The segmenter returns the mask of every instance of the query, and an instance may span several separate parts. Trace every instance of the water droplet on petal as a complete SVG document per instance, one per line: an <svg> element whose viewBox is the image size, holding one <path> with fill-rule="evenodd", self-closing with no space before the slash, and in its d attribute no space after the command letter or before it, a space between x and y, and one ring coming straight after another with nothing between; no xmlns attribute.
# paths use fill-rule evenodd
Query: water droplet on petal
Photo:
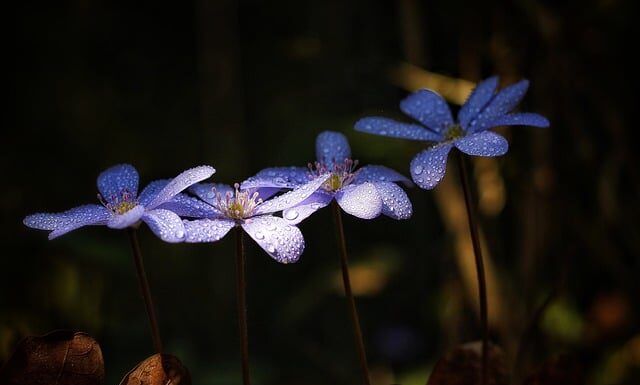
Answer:
<svg viewBox="0 0 640 385"><path fill-rule="evenodd" d="M295 220L299 215L298 211L296 210L293 209L285 211L285 218L289 220Z"/></svg>

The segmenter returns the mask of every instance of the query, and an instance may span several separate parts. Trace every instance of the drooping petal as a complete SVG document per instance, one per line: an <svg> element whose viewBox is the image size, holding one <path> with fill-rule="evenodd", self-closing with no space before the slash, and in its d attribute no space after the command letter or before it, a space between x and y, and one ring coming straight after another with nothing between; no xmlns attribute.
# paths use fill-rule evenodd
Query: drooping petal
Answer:
<svg viewBox="0 0 640 385"><path fill-rule="evenodd" d="M108 221L112 214L109 210L102 206L93 204L90 204L77 207L61 213L39 213L27 216L23 221L25 225L31 228L43 230L54 230L48 235L49 239L53 239L68 232L87 225L104 225Z"/></svg>
<svg viewBox="0 0 640 385"><path fill-rule="evenodd" d="M476 118L470 122L466 132L470 133L482 131L491 128L489 124L497 118L510 112L522 99L526 93L529 83L526 79L504 88L489 102Z"/></svg>
<svg viewBox="0 0 640 385"><path fill-rule="evenodd" d="M454 142L455 146L461 151L469 155L493 157L502 155L506 153L508 149L508 143L506 139L497 133L490 131L484 131L478 133L472 134L459 139Z"/></svg>
<svg viewBox="0 0 640 385"><path fill-rule="evenodd" d="M413 180L420 188L431 190L441 181L445 174L448 154L453 146L451 143L444 143L418 153L413 159L410 164L410 172Z"/></svg>
<svg viewBox="0 0 640 385"><path fill-rule="evenodd" d="M145 211L145 209L142 205L138 205L130 210L122 214L113 214L107 223L107 227L115 229L121 229L126 228L135 224L141 219Z"/></svg>
<svg viewBox="0 0 640 385"><path fill-rule="evenodd" d="M372 219L380 215L383 205L382 200L378 191L372 183L367 182L357 185L347 185L337 192L335 197L337 202L344 211L352 215L362 219Z"/></svg>
<svg viewBox="0 0 640 385"><path fill-rule="evenodd" d="M341 133L330 131L324 131L317 136L316 141L316 157L318 162L329 165L342 162L346 159L351 157L351 150L347 138Z"/></svg>
<svg viewBox="0 0 640 385"><path fill-rule="evenodd" d="M148 184L142 191L138 197L138 203L146 207L159 193L170 181L169 179L164 179L160 180L156 180Z"/></svg>
<svg viewBox="0 0 640 385"><path fill-rule="evenodd" d="M102 197L106 202L111 203L116 199L121 198L122 192L129 192L134 198L137 194L139 179L138 173L134 167L128 164L121 164L112 167L102 172L97 179L97 187Z"/></svg>
<svg viewBox="0 0 640 385"><path fill-rule="evenodd" d="M274 187L279 188L295 188L309 181L309 169L302 167L276 167L262 170L253 176L241 183L240 188L243 190L254 188Z"/></svg>
<svg viewBox="0 0 640 385"><path fill-rule="evenodd" d="M334 196L333 194L322 190L318 190L309 197L296 206L284 210L282 216L285 221L290 224L295 225L307 218L316 211L328 205L332 201Z"/></svg>
<svg viewBox="0 0 640 385"><path fill-rule="evenodd" d="M400 108L403 112L417 120L430 129L435 132L442 133L453 124L453 119L449 108L445 100L438 94L430 90L423 89L415 92L401 101Z"/></svg>
<svg viewBox="0 0 640 385"><path fill-rule="evenodd" d="M440 141L443 139L441 134L432 131L422 126L415 124L403 123L382 117L367 117L359 120L354 126L355 130L367 133L390 137L423 141Z"/></svg>
<svg viewBox="0 0 640 385"><path fill-rule="evenodd" d="M182 220L178 215L171 211L163 209L154 209L145 213L142 219L149 227L152 231L157 236L162 240L166 242L173 243L183 242L186 237L186 231Z"/></svg>
<svg viewBox="0 0 640 385"><path fill-rule="evenodd" d="M202 200L213 206L217 206L217 199L216 195L219 193L224 197L228 193L233 195L235 191L233 187L229 185L218 183L198 183L193 185L189 188L189 192L195 195Z"/></svg>
<svg viewBox="0 0 640 385"><path fill-rule="evenodd" d="M197 198L185 195L187 194L180 193L172 198L171 200L158 206L159 209L164 209L169 210L181 217L198 218L211 218L219 216L220 212L211 205Z"/></svg>
<svg viewBox="0 0 640 385"><path fill-rule="evenodd" d="M395 183L389 182L379 182L374 184L383 202L382 210L382 214L395 219L409 219L412 215L412 205L405 191Z"/></svg>
<svg viewBox="0 0 640 385"><path fill-rule="evenodd" d="M470 121L474 119L493 97L498 84L498 76L493 76L482 81L476 86L458 112L458 121L461 126L466 129Z"/></svg>
<svg viewBox="0 0 640 385"><path fill-rule="evenodd" d="M357 184L364 182L402 182L408 185L412 185L410 180L401 174L387 167L379 165L368 165L358 169L354 183Z"/></svg>
<svg viewBox="0 0 640 385"><path fill-rule="evenodd" d="M268 200L257 206L254 213L257 215L272 213L280 211L297 205L306 199L319 189L322 185L330 176L330 174L326 174L315 178L315 179L293 190L269 200Z"/></svg>
<svg viewBox="0 0 640 385"><path fill-rule="evenodd" d="M148 209L152 209L169 200L176 195L194 184L210 177L215 173L215 169L210 166L199 166L185 171L180 174L169 182L156 196L146 207Z"/></svg>
<svg viewBox="0 0 640 385"><path fill-rule="evenodd" d="M503 115L499 117L488 123L487 127L489 128L499 126L513 125L517 125L539 127L544 128L549 127L550 123L547 118L535 113L512 113L514 114Z"/></svg>
<svg viewBox="0 0 640 385"><path fill-rule="evenodd" d="M305 245L303 236L301 232L298 228L287 223L281 218L269 215L264 215L248 219L242 224L243 229L275 260L281 263L292 263L297 261L304 250Z"/></svg>
<svg viewBox="0 0 640 385"><path fill-rule="evenodd" d="M223 238L236 224L233 220L225 218L219 218L217 219L203 219L190 221L190 220L183 221L186 232L186 236L185 241L189 243L204 243L215 242Z"/></svg>

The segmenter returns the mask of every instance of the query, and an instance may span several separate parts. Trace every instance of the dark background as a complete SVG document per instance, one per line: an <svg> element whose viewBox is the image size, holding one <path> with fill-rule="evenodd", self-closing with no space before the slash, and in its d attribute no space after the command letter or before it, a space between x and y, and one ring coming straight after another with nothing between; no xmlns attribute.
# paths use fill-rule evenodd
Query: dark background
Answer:
<svg viewBox="0 0 640 385"><path fill-rule="evenodd" d="M343 131L350 139L354 156L364 164L384 164L407 174L410 158L423 147L420 143L371 136L351 130L355 120L370 113L400 118L398 102L416 87L429 86L441 92L466 89L457 78L475 82L494 73L501 76L503 86L524 77L532 82L521 109L543 113L553 123L549 129L514 127L498 130L510 140L510 153L498 159L473 159L474 181L491 272L489 283L493 339L503 347L515 378L521 378L548 360L562 357L572 371L583 372L588 384L633 384L640 372L639 284L640 252L638 154L631 139L639 130L630 117L638 99L631 85L631 1L351 1L195 1L161 6L154 2L20 2L15 11L14 123L2 129L0 157L4 182L0 194L4 251L0 261L0 363L6 359L20 337L65 328L87 331L102 343L109 384L115 384L129 369L153 351L125 234L102 227L84 228L49 243L45 233L25 228L21 218L36 211L60 211L82 203L96 203L96 174L115 163L129 162L139 169L142 185L202 163L218 168L214 181L237 182L270 165L304 165L314 158L314 137L323 130ZM346 219L347 240L353 263L353 277L375 384L424 384L437 358L457 344L479 339L466 224L462 211L455 158L451 157L445 181L434 191L410 190L415 215L408 221ZM251 358L256 384L356 384L359 375L338 274L338 255L327 209L301 224L308 248L298 264L283 266L274 262L253 243L248 245L249 307ZM142 228L141 241L167 350L179 356L193 374L195 384L240 384L232 238L206 245L167 245Z"/></svg>

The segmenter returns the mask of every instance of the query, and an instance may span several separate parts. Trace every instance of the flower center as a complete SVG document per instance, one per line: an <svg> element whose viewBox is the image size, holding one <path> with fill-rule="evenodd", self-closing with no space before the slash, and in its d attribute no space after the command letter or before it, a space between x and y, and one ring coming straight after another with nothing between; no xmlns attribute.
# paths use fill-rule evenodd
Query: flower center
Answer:
<svg viewBox="0 0 640 385"><path fill-rule="evenodd" d="M460 125L456 124L454 124L448 128L444 135L445 140L448 141L457 139L463 136L464 136L464 131Z"/></svg>
<svg viewBox="0 0 640 385"><path fill-rule="evenodd" d="M332 165L328 165L318 162L309 165L312 178L331 172L331 176L323 183L322 187L324 190L334 192L351 183L355 178L359 170L357 170L358 162L347 158L341 163L335 163Z"/></svg>
<svg viewBox="0 0 640 385"><path fill-rule="evenodd" d="M102 205L114 213L120 215L124 214L137 206L138 202L134 194L125 189L118 195L114 194L108 203L101 194L98 194L98 198Z"/></svg>
<svg viewBox="0 0 640 385"><path fill-rule="evenodd" d="M228 217L234 219L243 219L251 216L258 205L262 203L262 199L258 198L258 192L253 192L252 194L248 191L240 191L238 183L234 184L235 192L236 193L228 192L224 195L218 191L216 194L217 205L219 210Z"/></svg>

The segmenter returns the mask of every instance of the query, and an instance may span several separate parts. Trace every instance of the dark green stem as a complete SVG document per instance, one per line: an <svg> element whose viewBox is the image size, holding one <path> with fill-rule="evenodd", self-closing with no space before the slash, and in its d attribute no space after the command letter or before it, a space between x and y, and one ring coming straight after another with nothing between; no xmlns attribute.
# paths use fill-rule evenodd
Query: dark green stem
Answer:
<svg viewBox="0 0 640 385"><path fill-rule="evenodd" d="M489 337L488 318L488 313L486 285L484 266L479 236L478 233L475 210L471 198L471 193L469 185L468 176L464 156L458 150L460 177L464 193L469 226L475 258L479 291L480 313L482 333L482 355L481 378L481 385L488 385L488 359L489 351L488 341Z"/></svg>
<svg viewBox="0 0 640 385"><path fill-rule="evenodd" d="M127 231L130 240L140 288L144 301L146 310L149 320L154 346L157 354L162 354L163 348L157 319L149 285L146 275L137 235L137 230L133 228L128 228Z"/></svg>
<svg viewBox="0 0 640 385"><path fill-rule="evenodd" d="M365 385L370 385L370 378L365 348L354 297L352 292L349 273L348 262L348 257L342 219L341 210L337 203L333 200L332 208L336 230L336 236L340 249L340 256L342 275L345 294L348 303L350 316L355 339L356 349L358 353L362 376L362 383Z"/></svg>
<svg viewBox="0 0 640 385"><path fill-rule="evenodd" d="M242 360L242 365L243 385L251 385L249 362L248 336L247 317L246 292L246 286L245 267L246 263L244 251L243 236L243 229L239 226L235 228L236 234L236 278L237 300L238 328L240 339L240 344Z"/></svg>

